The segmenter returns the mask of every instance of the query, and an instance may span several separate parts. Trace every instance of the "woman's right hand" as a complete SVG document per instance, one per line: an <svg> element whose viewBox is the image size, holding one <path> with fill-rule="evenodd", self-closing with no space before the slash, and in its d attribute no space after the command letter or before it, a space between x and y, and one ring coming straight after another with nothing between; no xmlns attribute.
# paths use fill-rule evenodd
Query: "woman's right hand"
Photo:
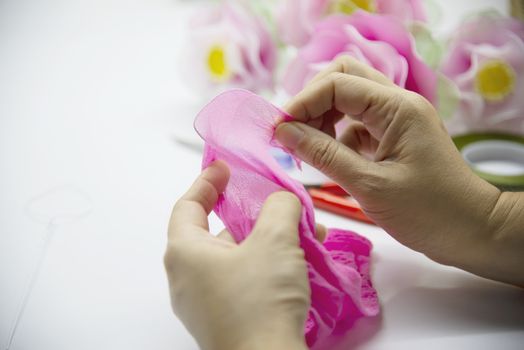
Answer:
<svg viewBox="0 0 524 350"><path fill-rule="evenodd" d="M514 273L521 270L523 235L503 237L498 233L508 218L504 216L515 204L493 186L476 176L465 163L456 148L432 105L420 95L403 89L395 85L379 72L349 57L344 57L335 61L324 71L320 73L296 96L289 102L286 109L297 121L279 124L275 136L280 142L303 160L324 173L339 184L359 202L366 214L402 244L423 253L438 262L456 266L486 277L524 285L524 277L521 271L516 278ZM334 137L334 124L346 114L354 120L336 141Z"/></svg>

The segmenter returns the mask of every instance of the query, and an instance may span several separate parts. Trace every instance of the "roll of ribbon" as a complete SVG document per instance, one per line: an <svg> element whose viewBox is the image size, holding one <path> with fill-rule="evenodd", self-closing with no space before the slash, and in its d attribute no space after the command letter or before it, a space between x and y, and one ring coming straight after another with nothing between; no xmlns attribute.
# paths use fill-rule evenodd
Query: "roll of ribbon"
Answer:
<svg viewBox="0 0 524 350"><path fill-rule="evenodd" d="M488 133L479 133L475 134L467 134L453 137L453 141L463 157L477 175L501 189L516 191L524 190L524 137L506 134Z"/></svg>

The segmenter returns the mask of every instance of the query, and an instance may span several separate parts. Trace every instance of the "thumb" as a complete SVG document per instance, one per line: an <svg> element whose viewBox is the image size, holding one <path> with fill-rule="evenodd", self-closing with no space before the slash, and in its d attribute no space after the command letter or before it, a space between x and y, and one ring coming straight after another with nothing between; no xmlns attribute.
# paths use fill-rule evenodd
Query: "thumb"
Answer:
<svg viewBox="0 0 524 350"><path fill-rule="evenodd" d="M301 217L302 207L299 199L292 193L283 191L279 191L271 194L264 203L261 209L257 220L251 234L245 241L250 241L254 240L267 242L271 247L279 244L290 245L298 247L299 244L298 231L299 222Z"/></svg>
<svg viewBox="0 0 524 350"><path fill-rule="evenodd" d="M282 123L276 129L275 136L278 141L301 159L315 168L319 170L346 189L349 181L353 182L363 178L375 164L360 156L359 154L330 136L303 123L297 122L288 122Z"/></svg>

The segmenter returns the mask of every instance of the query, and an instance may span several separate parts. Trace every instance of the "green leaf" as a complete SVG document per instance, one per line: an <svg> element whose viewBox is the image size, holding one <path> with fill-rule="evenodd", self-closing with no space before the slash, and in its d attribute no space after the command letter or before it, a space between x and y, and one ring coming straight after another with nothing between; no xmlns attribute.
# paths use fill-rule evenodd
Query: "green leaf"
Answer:
<svg viewBox="0 0 524 350"><path fill-rule="evenodd" d="M454 82L449 79L441 73L438 73L437 86L437 92L438 104L437 109L440 116L442 120L448 120L452 118L454 114L458 107L460 100L460 91Z"/></svg>
<svg viewBox="0 0 524 350"><path fill-rule="evenodd" d="M435 39L431 33L430 29L423 24L418 22L414 22L416 23L411 24L409 29L415 40L415 47L416 51L423 61L431 67L435 69L439 64L441 60L443 53L443 46L440 42Z"/></svg>

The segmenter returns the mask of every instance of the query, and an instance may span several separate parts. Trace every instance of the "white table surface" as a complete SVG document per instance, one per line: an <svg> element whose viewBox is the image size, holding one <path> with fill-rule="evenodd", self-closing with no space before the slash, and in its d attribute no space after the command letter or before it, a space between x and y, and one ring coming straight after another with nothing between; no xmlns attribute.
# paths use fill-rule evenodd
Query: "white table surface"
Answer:
<svg viewBox="0 0 524 350"><path fill-rule="evenodd" d="M173 202L189 185L199 171L200 155L173 142L173 134L186 134L196 109L193 96L184 90L176 62L180 54L186 4L165 0L120 0L60 1L2 0L0 7L0 344L5 344L16 311L46 233L49 220L58 213L85 214L81 218L55 221L54 234L12 346L17 350L106 349L193 349L197 347L182 325L171 313L162 262L167 222ZM374 244L373 277L382 305L381 317L360 322L348 335L341 348L384 349L446 348L451 349L524 349L524 291L482 279L456 269L442 266L400 245L378 228L318 211L317 218L328 226L352 229L368 237ZM465 9L493 4L505 12L508 8L503 1L445 1L443 31L459 21ZM212 217L211 228L220 229L219 220Z"/></svg>

